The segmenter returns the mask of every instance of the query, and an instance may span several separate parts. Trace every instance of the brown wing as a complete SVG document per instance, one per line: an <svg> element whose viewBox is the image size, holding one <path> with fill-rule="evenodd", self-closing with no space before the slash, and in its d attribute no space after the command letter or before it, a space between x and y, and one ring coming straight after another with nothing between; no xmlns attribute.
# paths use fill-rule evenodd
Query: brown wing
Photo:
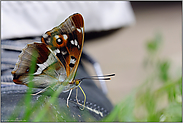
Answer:
<svg viewBox="0 0 183 123"><path fill-rule="evenodd" d="M56 83L65 82L67 83L72 81L73 79L79 63L82 51L84 40L84 24L82 16L79 14L75 14L71 16L58 26L47 32L43 35L41 39L43 43L38 43L28 44L26 48L23 49L21 54L19 55L19 59L13 71L12 70L13 80L16 84L23 84L27 85L30 81L29 74L29 72L34 63L31 61L35 60L35 64L36 66L32 74L33 78L32 82L34 83L34 87L43 88Z"/></svg>
<svg viewBox="0 0 183 123"><path fill-rule="evenodd" d="M33 44L28 44L22 51L22 52L19 56L18 62L17 62L13 71L12 70L13 80L16 84L22 84L27 85L32 81L34 85L33 87L42 88L44 88L50 85L55 84L59 82L63 82L66 78L66 74L65 69L61 62L57 59L53 52L43 43L31 43ZM32 75L32 80L30 79L30 75ZM31 69L33 70L32 73L30 73Z"/></svg>
<svg viewBox="0 0 183 123"><path fill-rule="evenodd" d="M41 41L46 44L50 48L54 51L58 51L56 55L58 58L62 63L65 69L66 69L67 81L71 81L74 77L75 72L76 72L82 51L84 40L84 24L83 17L80 15L82 14L75 14L71 16L58 26L49 31L46 32L42 37Z"/></svg>

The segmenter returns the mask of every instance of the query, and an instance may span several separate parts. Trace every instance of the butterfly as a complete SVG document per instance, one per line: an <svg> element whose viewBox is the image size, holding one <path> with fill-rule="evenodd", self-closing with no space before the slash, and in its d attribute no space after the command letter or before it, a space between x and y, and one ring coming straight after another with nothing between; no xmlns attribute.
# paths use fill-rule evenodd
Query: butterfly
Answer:
<svg viewBox="0 0 183 123"><path fill-rule="evenodd" d="M81 14L75 13L67 18L64 22L43 34L41 38L41 43L36 42L29 44L24 48L19 56L18 61L15 66L14 70L12 71L13 79L14 83L19 84L25 85L29 87L31 82L33 84L31 87L36 88L42 88L43 90L31 95L36 95L43 92L50 87L52 90L57 90L58 87L62 85L64 87L62 91L63 92L71 91L70 92L67 99L67 107L69 107L68 103L72 90L76 88L76 92L78 87L81 89L85 97L86 102L86 97L80 85L83 79L87 79L89 78L74 79L76 74L81 55L83 47L84 41L84 20ZM77 96L77 92L76 95L77 104L82 105L78 101ZM30 75L32 77L30 80Z"/></svg>

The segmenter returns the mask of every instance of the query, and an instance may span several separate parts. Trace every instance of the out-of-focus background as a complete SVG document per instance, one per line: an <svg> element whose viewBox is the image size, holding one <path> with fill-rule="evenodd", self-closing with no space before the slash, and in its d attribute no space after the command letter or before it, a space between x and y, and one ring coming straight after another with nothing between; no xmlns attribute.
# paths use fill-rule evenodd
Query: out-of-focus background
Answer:
<svg viewBox="0 0 183 123"><path fill-rule="evenodd" d="M135 24L120 29L111 34L109 34L103 37L95 39L85 42L84 49L91 55L100 63L104 74L111 73L116 73L116 76L109 82L107 82L108 91L108 96L111 100L113 104L116 104L131 92L137 87L144 82L144 80L147 74L143 67L143 62L146 56L147 56L146 52L145 43L156 35L156 33L160 33L162 37L163 43L161 47L161 51L159 55L163 58L170 59L172 64L171 71L175 76L177 74L181 75L182 59L182 7L181 2L131 2L134 13L136 20Z"/></svg>
<svg viewBox="0 0 183 123"><path fill-rule="evenodd" d="M84 16L85 22L85 33L86 31L85 39L84 50L100 63L103 73L106 74L115 73L116 75L111 81L107 82L108 93L107 95L113 104L116 104L126 96L131 93L134 89L143 83L147 73L143 67L143 62L147 54L145 45L147 41L155 37L157 33L162 36L163 44L161 47L161 52L158 54L163 58L170 59L172 66L170 70L173 75L177 76L181 75L182 59L182 18L182 2L126 2L128 1L106 2L102 1L100 2L94 1L90 2L86 1L80 2L59 2L61 1L50 2L38 1L40 2L19 1L7 2L3 1L1 4L2 9L1 12L1 39L6 39L39 36L48 30L58 25L66 18L75 12L79 12ZM92 75L96 74L90 64L86 64L88 72ZM100 85L96 81L96 85Z"/></svg>

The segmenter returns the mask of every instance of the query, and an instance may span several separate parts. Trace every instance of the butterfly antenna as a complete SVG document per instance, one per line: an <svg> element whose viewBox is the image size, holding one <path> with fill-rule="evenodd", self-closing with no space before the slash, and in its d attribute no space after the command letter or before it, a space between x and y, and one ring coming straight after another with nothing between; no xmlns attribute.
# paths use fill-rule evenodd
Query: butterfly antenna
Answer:
<svg viewBox="0 0 183 123"><path fill-rule="evenodd" d="M111 80L111 78L82 78L79 80L83 81L82 80L86 79L99 80Z"/></svg>
<svg viewBox="0 0 183 123"><path fill-rule="evenodd" d="M89 76L92 77L106 77L115 76L115 74L107 74L109 75L97 76Z"/></svg>
<svg viewBox="0 0 183 123"><path fill-rule="evenodd" d="M82 80L81 81L85 79L99 80L111 80L111 78L105 78L104 77L108 77L115 76L115 74L107 74L109 75L97 76L93 76L85 77L78 80ZM96 77L103 77L103 78L94 78Z"/></svg>

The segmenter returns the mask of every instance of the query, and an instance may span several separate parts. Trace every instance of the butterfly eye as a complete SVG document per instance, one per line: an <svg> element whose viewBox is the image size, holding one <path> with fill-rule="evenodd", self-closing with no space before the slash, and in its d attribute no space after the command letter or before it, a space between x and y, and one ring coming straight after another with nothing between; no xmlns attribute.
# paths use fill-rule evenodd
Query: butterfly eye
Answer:
<svg viewBox="0 0 183 123"><path fill-rule="evenodd" d="M76 86L81 82L78 80L75 81Z"/></svg>
<svg viewBox="0 0 183 123"><path fill-rule="evenodd" d="M61 38L57 38L56 41L58 45L62 44L62 39Z"/></svg>

